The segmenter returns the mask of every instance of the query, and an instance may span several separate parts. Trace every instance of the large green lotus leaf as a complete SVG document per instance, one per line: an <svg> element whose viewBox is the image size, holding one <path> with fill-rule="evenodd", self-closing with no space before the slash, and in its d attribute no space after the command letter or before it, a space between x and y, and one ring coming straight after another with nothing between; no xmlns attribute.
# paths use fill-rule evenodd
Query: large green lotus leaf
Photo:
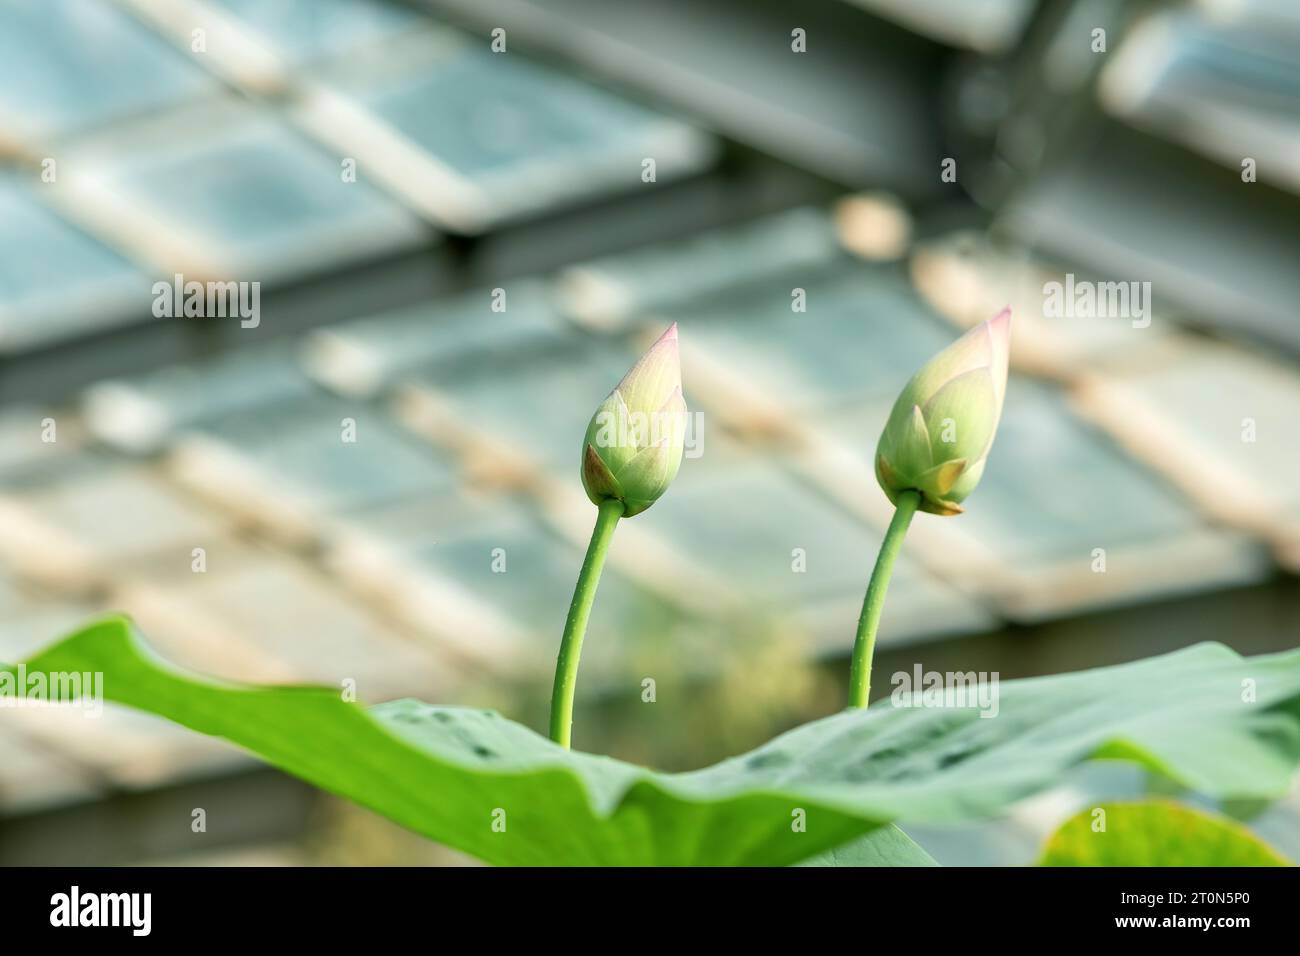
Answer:
<svg viewBox="0 0 1300 956"><path fill-rule="evenodd" d="M1243 826L1231 819L1163 799L1134 802L1106 803L1086 809L1069 819L1048 840L1038 864L1042 866L1164 867L1287 866L1292 864Z"/></svg>
<svg viewBox="0 0 1300 956"><path fill-rule="evenodd" d="M872 830L862 837L797 864L801 867L936 867L940 864L901 830L889 825Z"/></svg>
<svg viewBox="0 0 1300 956"><path fill-rule="evenodd" d="M1001 684L997 716L983 718L976 709L898 708L885 701L867 710L847 711L796 729L747 754L702 770L672 775L561 748L530 730L489 712L399 700L366 710L327 688L227 686L182 674L148 652L126 619L114 617L92 624L26 662L30 672L101 671L107 699L163 716L200 732L227 738L292 774L363 804L431 838L498 864L791 864L845 845L892 820L950 822L996 813L1010 802L1056 783L1070 766L1095 757L1133 760L1207 794L1225 798L1273 797L1283 793L1300 754L1300 651L1245 660L1223 646L1207 644L1130 665ZM805 826L792 826L800 810Z"/></svg>

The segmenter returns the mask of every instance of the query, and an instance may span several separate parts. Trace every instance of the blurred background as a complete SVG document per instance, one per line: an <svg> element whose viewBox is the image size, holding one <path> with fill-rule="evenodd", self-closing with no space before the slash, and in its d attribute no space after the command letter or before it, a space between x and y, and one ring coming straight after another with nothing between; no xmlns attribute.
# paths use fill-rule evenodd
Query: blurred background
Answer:
<svg viewBox="0 0 1300 956"><path fill-rule="evenodd" d="M1209 639L1255 654L1300 643L1300 9L1285 0L1174 2L991 0L660 0L630 5L573 0L7 0L0 14L0 656L16 662L103 609L125 609L169 660L232 680L353 682L369 703L403 696L487 706L544 730L554 655L594 513L577 479L581 436L596 405L668 322L680 323L686 399L703 420L698 449L661 502L619 530L585 646L574 745L671 770L701 766L843 706L856 613L890 509L870 470L875 442L891 402L914 368L970 325L1013 305L1013 378L995 451L965 516L916 519L885 610L876 670L995 670L1005 679L1132 660ZM463 863L468 861L259 765L233 748L124 709L103 716L17 709L0 713L0 863ZM1090 800L1165 789L1136 770L1098 765L987 825L910 831L943 864L1026 864L1050 829ZM260 283L257 318L158 316L155 284L183 280ZM1045 283L1150 282L1146 318L1053 316L1044 287ZM1300 857L1300 794L1272 808L1224 806L1293 858ZM206 809L207 833L190 830L194 807Z"/></svg>

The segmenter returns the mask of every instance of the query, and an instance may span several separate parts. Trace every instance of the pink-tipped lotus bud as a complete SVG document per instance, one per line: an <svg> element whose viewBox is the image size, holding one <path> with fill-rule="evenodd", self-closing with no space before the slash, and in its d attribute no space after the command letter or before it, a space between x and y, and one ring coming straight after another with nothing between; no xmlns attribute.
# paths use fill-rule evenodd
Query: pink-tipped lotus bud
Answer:
<svg viewBox="0 0 1300 956"><path fill-rule="evenodd" d="M922 494L921 510L945 516L962 512L961 503L979 482L1001 414L1008 372L1010 308L969 331L929 361L912 378L895 403L877 447L876 470L879 484L893 503L901 491L916 490Z"/></svg>
<svg viewBox="0 0 1300 956"><path fill-rule="evenodd" d="M677 329L674 323L645 353L598 408L587 429L583 450L582 481L589 497L596 504L613 497L625 503L625 517L643 512L661 496L678 472L683 453L688 410L682 395Z"/></svg>

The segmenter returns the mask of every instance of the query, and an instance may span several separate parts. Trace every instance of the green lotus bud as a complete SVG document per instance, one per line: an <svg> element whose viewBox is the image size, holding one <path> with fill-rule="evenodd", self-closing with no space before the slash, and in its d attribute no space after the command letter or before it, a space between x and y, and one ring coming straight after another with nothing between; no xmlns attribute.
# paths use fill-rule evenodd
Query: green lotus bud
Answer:
<svg viewBox="0 0 1300 956"><path fill-rule="evenodd" d="M952 515L964 511L960 504L978 484L999 421L1004 399L1008 368L1010 308L1005 309L992 319L978 325L933 358L917 372L898 397L878 443L876 459L877 479L892 503L902 491L915 490L921 493L920 509L933 514Z"/></svg>
<svg viewBox="0 0 1300 956"><path fill-rule="evenodd" d="M687 416L687 408L682 395L677 329L675 322L644 354L598 408L587 429L583 450L582 479L589 498L596 504L613 497L624 502L626 518L648 509L664 492L677 473L683 454Z"/></svg>

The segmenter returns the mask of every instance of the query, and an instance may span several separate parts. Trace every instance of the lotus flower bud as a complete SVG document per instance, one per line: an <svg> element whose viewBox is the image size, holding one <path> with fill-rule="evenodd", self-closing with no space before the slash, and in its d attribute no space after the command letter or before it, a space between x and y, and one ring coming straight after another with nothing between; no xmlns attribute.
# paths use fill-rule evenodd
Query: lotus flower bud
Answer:
<svg viewBox="0 0 1300 956"><path fill-rule="evenodd" d="M921 492L920 509L933 514L952 515L964 511L960 504L978 484L1001 415L1008 371L1010 308L974 328L929 361L913 377L897 399L877 446L876 471L879 483L892 503L907 489Z"/></svg>
<svg viewBox="0 0 1300 956"><path fill-rule="evenodd" d="M684 449L687 409L682 395L677 329L675 322L644 354L598 408L587 429L583 450L582 479L589 498L596 504L613 497L624 502L626 518L648 509L665 491L679 469Z"/></svg>

